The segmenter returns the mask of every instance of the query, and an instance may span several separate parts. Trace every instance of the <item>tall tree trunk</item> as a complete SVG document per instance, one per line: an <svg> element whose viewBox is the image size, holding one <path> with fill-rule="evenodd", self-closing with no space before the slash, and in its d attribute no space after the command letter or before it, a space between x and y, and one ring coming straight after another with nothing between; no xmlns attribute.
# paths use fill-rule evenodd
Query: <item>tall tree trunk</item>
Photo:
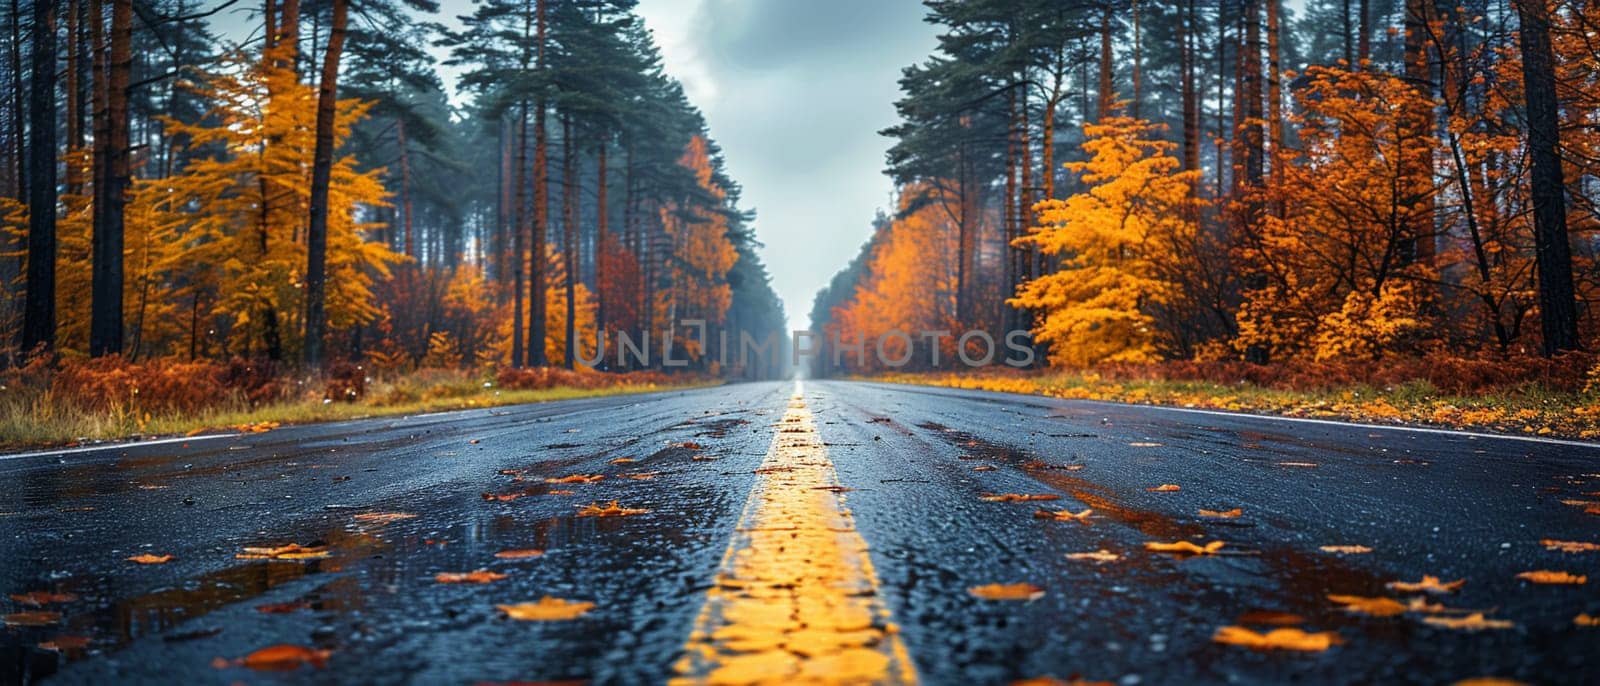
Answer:
<svg viewBox="0 0 1600 686"><path fill-rule="evenodd" d="M68 152L77 152L83 141L80 112L83 106L79 82L85 71L78 57L81 39L79 23L81 16L80 7L86 0L71 0L68 5L66 26L68 42L65 91L67 146ZM82 191L83 180L80 160L70 159L65 168L65 194L78 196Z"/></svg>
<svg viewBox="0 0 1600 686"><path fill-rule="evenodd" d="M56 320L55 302L56 234L56 59L55 22L56 0L34 0L31 47L32 76L29 91L30 139L28 143L28 171L32 181L28 189L30 215L29 222L26 294L22 343L24 355L39 351L47 353L54 347Z"/></svg>
<svg viewBox="0 0 1600 686"><path fill-rule="evenodd" d="M1183 170L1196 171L1200 166L1200 128L1196 78L1195 22L1196 14L1196 0L1186 0L1183 15L1178 18L1182 88L1183 128ZM1199 184L1191 191L1197 193Z"/></svg>
<svg viewBox="0 0 1600 686"><path fill-rule="evenodd" d="M513 283L512 367L522 367L529 356L525 352L531 347L542 347L542 338L524 338L524 305L530 294L538 294L538 289L524 290L523 274L527 263L527 251L524 246L526 235L530 228L526 197L528 183L527 174L528 105L525 100L521 106L515 143L517 151L516 158L514 214L515 224L511 238L511 255L508 261ZM535 259L534 264L538 264L540 260ZM528 303L529 309L533 307L532 303Z"/></svg>
<svg viewBox="0 0 1600 686"><path fill-rule="evenodd" d="M1514 0L1520 23L1519 31L1525 96L1527 101L1528 146L1531 163L1531 197L1533 208L1541 324L1544 354L1549 355L1580 348L1569 238L1567 231L1565 189L1560 151L1559 118L1553 49L1550 42L1548 9L1543 0Z"/></svg>
<svg viewBox="0 0 1600 686"><path fill-rule="evenodd" d="M576 337L576 287L579 277L578 271L579 237L577 223L576 142L574 138L574 128L569 117L563 115L561 119L563 160L562 175L563 249L563 262L565 269L565 305L564 366L568 369L575 369L578 349Z"/></svg>
<svg viewBox="0 0 1600 686"><path fill-rule="evenodd" d="M417 255L413 229L413 209L412 196L410 191L411 179L404 116L397 116L396 123L398 158L400 169L400 194L403 216L403 236L404 254L415 259Z"/></svg>
<svg viewBox="0 0 1600 686"><path fill-rule="evenodd" d="M1139 8L1138 0L1131 0L1130 8L1132 27L1132 70L1131 74L1132 86L1132 94L1131 114L1136 119L1141 116L1142 84L1142 41Z"/></svg>
<svg viewBox="0 0 1600 686"><path fill-rule="evenodd" d="M1270 147L1270 178L1275 186L1282 180L1282 152L1285 144L1284 131L1280 52L1280 0L1264 0L1266 4L1268 71L1266 80ZM1282 217L1284 209L1280 203L1274 203L1274 213Z"/></svg>
<svg viewBox="0 0 1600 686"><path fill-rule="evenodd" d="M1433 151L1436 146L1432 107L1433 87L1427 49L1429 14L1425 0L1405 0L1404 39L1405 75L1416 96L1403 113L1405 120L1402 133L1406 142L1402 162L1405 166L1408 194L1426 196L1417 202L1425 205L1412 220L1407 235L1418 262L1431 267L1435 261L1435 216L1432 190L1434 171Z"/></svg>
<svg viewBox="0 0 1600 686"><path fill-rule="evenodd" d="M11 94L13 162L12 175L14 197L20 202L27 203L30 197L27 186L31 160L27 155L24 140L27 134L26 125L29 115L24 98L30 91L31 86L25 88L23 76L21 17L22 9L18 0L10 0L10 61L13 90ZM36 0L34 8L35 22L41 11L53 10L53 5L41 9L40 5L48 0ZM35 36L33 45L39 45Z"/></svg>
<svg viewBox="0 0 1600 686"><path fill-rule="evenodd" d="M323 57L322 75L319 82L314 151L309 206L306 288L306 310L304 356L307 365L316 369L323 363L323 338L326 332L326 304L325 300L329 189L333 161L334 131L339 63L345 39L349 0L332 0L333 13L328 45ZM286 18L289 6L297 6L297 0L288 0L285 4Z"/></svg>
<svg viewBox="0 0 1600 686"><path fill-rule="evenodd" d="M128 92L131 64L132 0L113 0L112 19L105 91L105 121L100 127L105 133L103 160L107 168L99 174L105 189L97 194L99 202L95 205L92 242L92 291L89 349L92 357L121 353L124 340L123 303L124 271L124 211L130 174Z"/></svg>
<svg viewBox="0 0 1600 686"><path fill-rule="evenodd" d="M1246 34L1245 51L1240 55L1243 66L1245 107L1243 111L1245 128L1246 159L1245 172L1249 186L1253 189L1259 189L1263 183L1264 173L1264 148L1261 59L1262 54L1261 27L1261 0L1245 0L1245 22Z"/></svg>
<svg viewBox="0 0 1600 686"><path fill-rule="evenodd" d="M606 273L605 266L609 208L607 194L607 141L602 139L598 147L596 165L597 198L596 203L596 234L594 260L595 267L596 329L602 337L606 331Z"/></svg>
<svg viewBox="0 0 1600 686"><path fill-rule="evenodd" d="M299 73L299 41L300 0L282 0L278 44L286 47L280 66L287 68Z"/></svg>
<svg viewBox="0 0 1600 686"><path fill-rule="evenodd" d="M1343 59L1351 69L1355 64L1355 57L1353 44L1354 32L1351 17L1351 0L1342 0L1342 15Z"/></svg>
<svg viewBox="0 0 1600 686"><path fill-rule="evenodd" d="M1365 63L1369 60L1371 44L1370 15L1369 0L1359 0L1357 25L1358 35L1358 45L1357 62L1354 68L1363 70L1367 68Z"/></svg>
<svg viewBox="0 0 1600 686"><path fill-rule="evenodd" d="M528 353L528 365L540 367L549 365L545 346L547 305L546 250L548 227L548 139L546 121L547 104L542 93L535 102L533 195L534 201L532 236L530 251L532 256L529 287L531 316ZM547 27L546 14L547 0L536 0L536 68L542 73L546 68L545 48Z"/></svg>
<svg viewBox="0 0 1600 686"><path fill-rule="evenodd" d="M1114 67L1113 38L1114 14L1111 0L1103 0L1100 30L1100 56L1099 69L1097 118L1102 121L1109 116L1114 104L1114 97L1112 71Z"/></svg>

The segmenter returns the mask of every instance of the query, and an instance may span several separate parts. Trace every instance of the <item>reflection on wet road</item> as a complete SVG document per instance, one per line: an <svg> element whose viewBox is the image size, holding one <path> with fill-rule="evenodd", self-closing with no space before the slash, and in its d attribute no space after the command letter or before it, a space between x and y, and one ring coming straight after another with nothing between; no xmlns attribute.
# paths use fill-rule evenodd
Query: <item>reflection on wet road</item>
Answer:
<svg viewBox="0 0 1600 686"><path fill-rule="evenodd" d="M1300 423L984 393L835 382L745 384L692 391L298 427L240 437L0 459L0 594L0 683L217 682L461 683L531 681L626 683L773 681L832 674L838 682L1006 683L1036 677L1121 683L1447 683L1489 675L1532 683L1600 683L1600 628L1581 621L1600 614L1600 450L1552 443ZM1287 629L1336 639L1324 650L1239 646L1216 637L1264 636ZM1426 574L1464 585L1442 594L1407 589ZM1212 550L1193 556L1148 548L1187 541ZM1349 598L1393 600L1351 611ZM534 608L519 618L495 606Z"/></svg>

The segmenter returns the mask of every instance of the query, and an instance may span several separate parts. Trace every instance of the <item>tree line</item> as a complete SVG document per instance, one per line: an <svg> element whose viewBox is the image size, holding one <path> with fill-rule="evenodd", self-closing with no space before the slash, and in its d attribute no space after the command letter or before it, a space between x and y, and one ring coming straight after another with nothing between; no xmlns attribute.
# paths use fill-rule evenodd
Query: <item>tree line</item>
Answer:
<svg viewBox="0 0 1600 686"><path fill-rule="evenodd" d="M1596 189L1600 142L1594 135L1599 89L1593 36L1600 5L1582 0L1310 0L1296 13L1279 0L929 0L927 19L942 29L936 54L904 70L886 172L900 185L896 211L879 217L858 257L816 296L812 327L844 342L893 330L1027 329L1053 365L1172 360L1367 361L1385 356L1561 354L1594 336ZM916 342L921 362L952 342Z"/></svg>
<svg viewBox="0 0 1600 686"><path fill-rule="evenodd" d="M785 316L756 251L752 212L744 210L702 116L663 68L660 54L629 0L479 0L452 30L437 20L438 4L429 0L14 0L4 10L0 47L9 97L0 109L0 218L5 230L0 275L7 285L0 312L9 335L0 348L6 366L44 355L263 359L314 371L338 361L388 368L592 366L623 371L647 365L615 353L618 334L649 345L657 368L669 346L699 372L769 373L720 369L720 341L674 323L692 318L760 339L782 330ZM462 71L457 99L445 91L436 57ZM248 17L247 35L215 33L220 16Z"/></svg>

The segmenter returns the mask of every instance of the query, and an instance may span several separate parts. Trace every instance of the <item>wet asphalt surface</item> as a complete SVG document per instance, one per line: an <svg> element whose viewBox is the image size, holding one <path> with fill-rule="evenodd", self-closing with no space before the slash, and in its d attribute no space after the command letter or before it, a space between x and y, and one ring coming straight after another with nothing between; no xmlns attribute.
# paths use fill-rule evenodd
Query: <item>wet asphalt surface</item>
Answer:
<svg viewBox="0 0 1600 686"><path fill-rule="evenodd" d="M976 392L839 382L806 382L804 393L877 573L881 591L923 682L989 684L1048 675L1123 683L1444 683L1489 675L1535 683L1600 684L1600 627L1574 626L1577 614L1600 615L1600 553L1548 551L1540 539L1600 542L1600 516L1565 502L1600 501L1600 447L1311 423ZM67 592L78 599L45 607L64 615L59 625L0 628L0 683L469 683L514 681L663 682L682 650L794 385L776 382L429 415L282 428L266 433L58 454L0 456L0 593ZM1383 586L1426 574L1467 583L1434 601L1516 622L1515 628L1474 632L1430 626L1417 615L1370 617L1347 614L1327 594L1405 597ZM1286 612L1308 631L1337 631L1345 642L1325 652L1259 651L1212 642L1215 629L1233 623L1264 631ZM281 642L329 649L326 667L275 673L211 665ZM493 607L547 596L595 602L595 611L568 622L516 622ZM328 545L330 558L298 561L236 559L243 546ZM1033 602L980 601L968 587L1026 581L1046 590ZM1222 554L1188 558L1146 551L1145 541L1226 541ZM578 506L615 499L650 514L608 519L574 517ZM1541 568L1590 575L1585 585L1535 585L1515 575ZM509 575L491 584L438 584L434 574L480 569ZM1096 511L1086 522L1036 519L1038 508ZM1056 494L1053 502L985 502L984 493ZM37 645L63 635L89 638L88 647L57 653ZM1101 548L1122 556L1102 565L1065 556ZM173 555L166 565L138 565L124 559L142 553ZM607 474L594 484L545 484L571 474ZM545 549L530 560L497 560L497 550ZM1349 556L1322 551L1324 545L1365 545L1374 552ZM1233 519L1201 518L1201 509L1243 511ZM4 614L36 609L0 597Z"/></svg>

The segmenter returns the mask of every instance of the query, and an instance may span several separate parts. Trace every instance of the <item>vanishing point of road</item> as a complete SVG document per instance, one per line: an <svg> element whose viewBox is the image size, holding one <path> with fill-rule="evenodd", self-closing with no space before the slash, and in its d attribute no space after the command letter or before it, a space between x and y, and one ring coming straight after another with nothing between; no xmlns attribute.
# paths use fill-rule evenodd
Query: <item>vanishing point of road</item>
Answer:
<svg viewBox="0 0 1600 686"><path fill-rule="evenodd" d="M271 432L0 456L0 594L8 625L0 629L0 683L412 683L585 682L597 684L791 682L998 684L1039 677L1123 684L1232 683L1444 683L1491 676L1531 683L1600 684L1600 629L1574 619L1600 616L1600 551L1546 542L1600 543L1600 445L1320 422L867 383L810 381L764 383L281 428ZM1257 649L1213 640L1230 625L1265 635L1288 628L1332 639L1322 650ZM273 645L301 646L314 663L257 671L251 653ZM1328 597L1392 598L1406 608L1361 614ZM1433 595L1390 587L1428 575L1460 587ZM1590 577L1588 583L1533 583L1518 574L1542 569ZM1183 540L1210 551L1185 555L1146 547Z"/></svg>

